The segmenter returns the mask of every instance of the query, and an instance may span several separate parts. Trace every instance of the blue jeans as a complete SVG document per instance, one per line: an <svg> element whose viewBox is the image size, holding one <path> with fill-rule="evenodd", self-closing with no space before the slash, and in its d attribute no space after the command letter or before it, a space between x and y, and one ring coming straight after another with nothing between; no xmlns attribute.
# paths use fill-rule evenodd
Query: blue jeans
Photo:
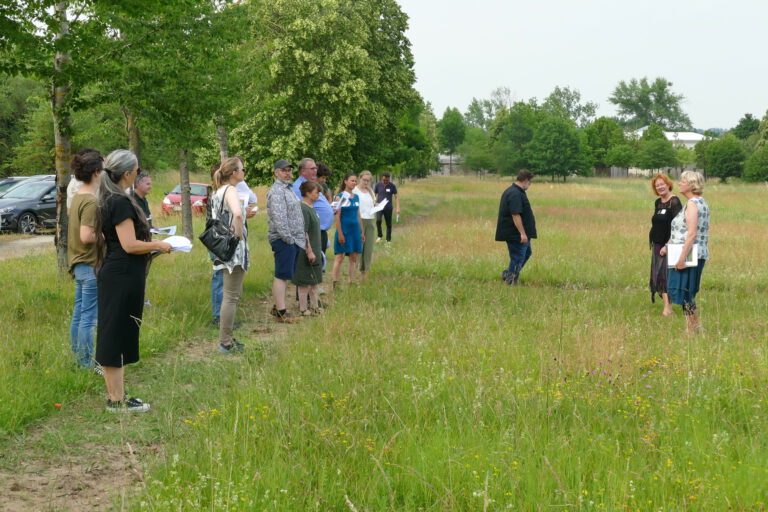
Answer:
<svg viewBox="0 0 768 512"><path fill-rule="evenodd" d="M74 265L75 289L75 301L70 330L70 338L72 351L78 364L85 368L95 366L94 357L94 348L95 328L97 323L98 303L98 290L97 281L92 265L82 263Z"/></svg>
<svg viewBox="0 0 768 512"><path fill-rule="evenodd" d="M220 312L223 299L223 269L213 271L213 274L211 280L211 295L212 315L214 319L220 319Z"/></svg>
<svg viewBox="0 0 768 512"><path fill-rule="evenodd" d="M510 257L510 261L508 269L508 272L513 275L518 276L526 263L532 254L531 244L530 241L524 244L519 242L508 241L507 244Z"/></svg>

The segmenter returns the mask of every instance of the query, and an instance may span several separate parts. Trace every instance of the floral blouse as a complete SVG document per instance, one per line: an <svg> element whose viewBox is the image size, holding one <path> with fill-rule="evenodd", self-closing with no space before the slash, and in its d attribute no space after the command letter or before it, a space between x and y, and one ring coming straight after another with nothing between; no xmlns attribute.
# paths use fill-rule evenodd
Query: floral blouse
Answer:
<svg viewBox="0 0 768 512"><path fill-rule="evenodd" d="M699 259L708 259L709 255L708 250L708 238L710 223L710 212L706 200L702 197L695 196L691 198L673 220L671 226L671 232L670 243L680 244L684 244L687 234L687 225L685 219L685 211L689 202L695 203L698 208L697 231L695 242L698 247L698 255Z"/></svg>

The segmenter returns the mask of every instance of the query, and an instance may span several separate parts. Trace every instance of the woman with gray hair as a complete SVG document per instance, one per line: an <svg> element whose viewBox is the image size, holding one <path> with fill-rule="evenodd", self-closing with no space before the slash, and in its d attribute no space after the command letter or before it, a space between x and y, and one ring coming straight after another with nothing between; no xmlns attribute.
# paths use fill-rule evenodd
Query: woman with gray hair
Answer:
<svg viewBox="0 0 768 512"><path fill-rule="evenodd" d="M104 161L103 169L104 175L100 181L98 193L99 207L96 224L98 255L98 285L99 289L96 361L102 366L108 395L106 409L110 412L142 412L149 409L149 405L136 398L127 398L124 389L124 365L139 362L139 330L142 319L148 254L152 252L170 253L171 245L162 241L152 241L144 212L125 191L133 184L139 171L138 161L134 154L126 150L116 150L109 154Z"/></svg>
<svg viewBox="0 0 768 512"><path fill-rule="evenodd" d="M669 269L667 286L670 302L682 306L686 322L686 331L691 334L703 330L700 321L695 300L699 288L704 266L709 256L708 249L708 238L710 223L710 212L708 204L703 197L704 177L696 171L685 171L680 175L679 186L680 193L688 200L684 207L672 221L669 244L682 244L682 250L673 267ZM694 266L686 266L686 260L695 245L698 255ZM662 256L668 249L664 248Z"/></svg>

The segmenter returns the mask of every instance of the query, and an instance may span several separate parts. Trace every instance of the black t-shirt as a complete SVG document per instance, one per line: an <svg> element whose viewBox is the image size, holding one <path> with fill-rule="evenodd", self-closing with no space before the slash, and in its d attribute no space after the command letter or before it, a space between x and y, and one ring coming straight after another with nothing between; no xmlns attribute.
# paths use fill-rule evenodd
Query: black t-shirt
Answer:
<svg viewBox="0 0 768 512"><path fill-rule="evenodd" d="M682 206L681 202L677 196L673 196L668 202L664 203L661 198L657 198L655 202L654 213L652 217L652 226L649 235L649 239L650 243L661 244L666 244L669 240L671 233L671 223L675 216L682 210Z"/></svg>
<svg viewBox="0 0 768 512"><path fill-rule="evenodd" d="M526 191L521 188L516 184L513 184L503 192L500 202L495 241L506 241L519 242L521 239L521 235L514 223L512 217L513 214L519 214L521 218L526 235L530 239L537 238L535 219L530 203L527 197Z"/></svg>
<svg viewBox="0 0 768 512"><path fill-rule="evenodd" d="M384 208L384 210L391 210L393 207L393 196L397 194L397 187L391 182L386 185L380 182L375 185L374 190L375 195L376 193L376 199L377 203L381 203L385 199L389 200L387 204Z"/></svg>
<svg viewBox="0 0 768 512"><path fill-rule="evenodd" d="M114 194L108 197L99 210L102 217L102 232L105 238L106 248L105 264L112 263L145 264L147 255L134 255L126 253L121 244L115 226L128 219L133 219L135 235L137 240L147 241L151 240L147 225L139 218L139 214L130 199L126 196Z"/></svg>
<svg viewBox="0 0 768 512"><path fill-rule="evenodd" d="M149 208L148 201L146 198L141 197L133 191L132 194L133 198L136 202L141 208L145 214L146 219L149 226L152 227L152 217L151 212Z"/></svg>

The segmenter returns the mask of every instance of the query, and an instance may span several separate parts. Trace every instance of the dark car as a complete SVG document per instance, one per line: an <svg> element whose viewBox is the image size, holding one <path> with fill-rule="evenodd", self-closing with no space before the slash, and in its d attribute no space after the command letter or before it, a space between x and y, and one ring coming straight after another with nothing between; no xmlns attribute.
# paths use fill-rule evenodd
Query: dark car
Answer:
<svg viewBox="0 0 768 512"><path fill-rule="evenodd" d="M25 180L29 178L25 176L13 176L0 179L0 196L2 196L6 191Z"/></svg>
<svg viewBox="0 0 768 512"><path fill-rule="evenodd" d="M55 181L48 178L36 180L29 179L10 189L0 198L0 230L14 230L20 233L31 234L43 227L51 227L56 225L56 198Z"/></svg>

